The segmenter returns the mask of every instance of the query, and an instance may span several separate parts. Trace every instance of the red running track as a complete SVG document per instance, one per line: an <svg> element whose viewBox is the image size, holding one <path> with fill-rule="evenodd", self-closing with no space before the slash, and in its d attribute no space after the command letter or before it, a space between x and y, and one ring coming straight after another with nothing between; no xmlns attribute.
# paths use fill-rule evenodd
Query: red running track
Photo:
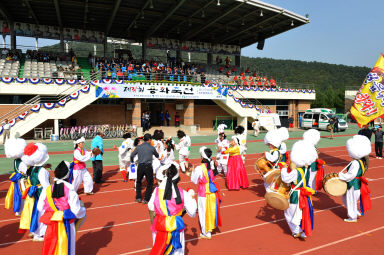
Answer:
<svg viewBox="0 0 384 255"><path fill-rule="evenodd" d="M334 254L338 252L342 254L384 254L384 244L381 239L384 232L384 186L384 177L382 163L379 159L371 158L370 167L366 175L370 182L373 209L356 223L345 223L346 210L341 201L341 197L331 197L323 192L318 193L313 199L315 211L315 228L312 236L303 241L292 238L284 218L283 212L272 208L267 205L264 198L265 192L261 178L255 171L253 167L255 161L262 154L249 154L246 160L246 167L251 186L247 190L235 191L229 191L225 189L225 178L219 177L217 181L221 188L223 226L215 232L211 240L199 239L200 229L197 215L194 219L185 215L186 231L186 254L193 254ZM89 196L80 195L87 208L87 220L78 233L77 238L77 254L148 254L152 244L147 206L134 202L135 193L133 187L133 182L123 183L116 166L105 168L106 183L95 187L96 195ZM0 182L0 237L0 248L1 254L23 254L27 251L32 254L41 253L42 243L34 243L27 235L17 234L18 220L10 211L3 209L5 196L9 182ZM344 147L320 148L320 157L327 162L326 173L339 171L349 163L349 157ZM181 187L187 189L196 186L191 183L186 175L181 174ZM192 161L197 164L197 160Z"/></svg>

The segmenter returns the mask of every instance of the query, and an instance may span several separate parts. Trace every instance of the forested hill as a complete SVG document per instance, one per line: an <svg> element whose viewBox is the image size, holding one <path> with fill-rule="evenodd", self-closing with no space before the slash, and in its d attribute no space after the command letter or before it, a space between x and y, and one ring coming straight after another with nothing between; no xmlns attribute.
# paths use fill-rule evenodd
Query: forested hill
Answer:
<svg viewBox="0 0 384 255"><path fill-rule="evenodd" d="M242 66L248 66L254 69L262 71L273 76L276 76L278 80L285 82L296 83L314 84L316 88L316 100L312 106L315 107L344 108L344 92L346 87L354 86L356 87L360 86L369 72L371 68L363 67L340 65L317 62L310 62L291 60L280 60L265 58L257 58L241 57Z"/></svg>
<svg viewBox="0 0 384 255"><path fill-rule="evenodd" d="M344 92L346 87L353 86L360 86L371 68L364 67L355 67L343 65L330 64L318 62L309 62L293 60L282 60L266 58L252 58L243 56L241 59L241 64L243 68L250 67L251 70L255 70L274 78L278 81L293 83L314 84L317 92L316 99L312 105L314 107L344 108ZM77 43L71 42L70 47L81 56L88 56L89 51L93 53L93 44L81 43ZM147 53L149 59L153 58L166 60L166 53L162 50L148 50ZM206 63L206 54L191 53L191 62L197 62ZM141 54L141 47L132 45L130 48L135 58L140 58ZM59 50L59 44L42 48L42 50ZM118 49L121 45L116 45L108 44L108 52L113 52L114 48ZM103 55L102 45L97 45L97 55ZM182 51L182 57L187 60L187 53ZM222 54L223 63L226 56ZM127 45L122 45L122 48L127 48ZM232 57L232 64L234 61L234 57ZM176 53L172 52L173 56ZM213 59L215 62L216 56Z"/></svg>

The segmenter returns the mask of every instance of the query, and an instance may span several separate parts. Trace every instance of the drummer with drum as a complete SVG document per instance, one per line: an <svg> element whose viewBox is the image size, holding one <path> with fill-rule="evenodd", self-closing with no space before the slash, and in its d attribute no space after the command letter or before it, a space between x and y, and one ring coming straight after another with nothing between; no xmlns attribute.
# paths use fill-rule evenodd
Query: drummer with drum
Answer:
<svg viewBox="0 0 384 255"><path fill-rule="evenodd" d="M354 137L349 139L346 145L348 152L350 156L353 160L346 168L346 170L341 171L339 174L339 179L347 182L347 190L343 197L343 201L347 208L348 218L344 219L345 222L357 222L358 217L364 214L365 211L371 209L370 192L368 188L368 182L365 177L363 177L366 171L365 164L365 157L369 155L371 151L371 143L367 137L359 135L355 135ZM360 204L361 213L359 212L358 205L358 201L359 197L361 201Z"/></svg>
<svg viewBox="0 0 384 255"><path fill-rule="evenodd" d="M279 131L275 130L272 130L267 132L264 139L265 144L269 147L270 151L266 151L264 154L264 160L258 160L257 165L258 163L258 168L263 171L263 178L265 181L264 185L267 191L270 183L269 178L270 175L274 175L275 172L279 173L280 167L279 169L279 164L281 159L281 155L279 149L277 148L279 148L281 144L281 140ZM266 160L265 164L262 164L265 166L261 166L261 163Z"/></svg>
<svg viewBox="0 0 384 255"><path fill-rule="evenodd" d="M313 209L311 196L316 192L308 186L310 171L310 166L316 159L316 151L313 145L306 141L302 140L295 143L292 148L290 156L291 161L296 167L292 169L285 167L281 170L281 177L282 181L292 186L289 195L289 205L287 209L285 209L284 213L286 220L294 238L299 238L304 239L312 234L313 226Z"/></svg>

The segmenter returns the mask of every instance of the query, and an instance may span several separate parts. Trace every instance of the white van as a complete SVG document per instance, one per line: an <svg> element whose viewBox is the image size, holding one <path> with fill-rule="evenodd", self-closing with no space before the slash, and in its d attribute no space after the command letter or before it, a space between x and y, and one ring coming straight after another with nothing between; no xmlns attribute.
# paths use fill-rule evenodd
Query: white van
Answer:
<svg viewBox="0 0 384 255"><path fill-rule="evenodd" d="M313 129L327 130L327 128L329 124L329 120L334 117L335 117L335 113L331 110L326 108L312 108L314 109L309 109L304 113L302 123L302 128L306 129L315 128ZM339 131L345 131L348 127L347 122L344 120L338 117L339 124L338 125Z"/></svg>

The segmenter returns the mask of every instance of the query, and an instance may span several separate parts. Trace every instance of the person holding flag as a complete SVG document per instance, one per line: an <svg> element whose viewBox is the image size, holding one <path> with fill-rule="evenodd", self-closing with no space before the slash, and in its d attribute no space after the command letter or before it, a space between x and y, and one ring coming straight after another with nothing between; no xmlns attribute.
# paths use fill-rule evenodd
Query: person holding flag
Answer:
<svg viewBox="0 0 384 255"><path fill-rule="evenodd" d="M346 145L348 152L349 156L353 159L344 170L339 173L339 179L347 182L347 191L345 195L343 195L343 201L346 206L348 214L348 218L344 219L344 221L349 223L356 222L359 216L364 215L364 212L371 209L370 191L368 187L368 182L364 175L366 170L364 164L365 157L371 153L371 144L369 140L364 136L359 135L355 135L347 141ZM358 207L358 200L360 197L360 207L361 213L359 212Z"/></svg>
<svg viewBox="0 0 384 255"><path fill-rule="evenodd" d="M202 160L202 164L194 169L191 175L191 180L193 183L198 185L198 208L199 220L201 228L201 232L200 237L208 239L211 239L211 234L214 229L221 225L220 207L221 199L220 201L219 189L218 184L214 181L216 176L218 172L215 165L213 160L211 159L212 153L211 149L204 147L200 147L200 153Z"/></svg>
<svg viewBox="0 0 384 255"><path fill-rule="evenodd" d="M42 190L39 201L36 208L41 212L40 222L46 225L47 229L45 234L42 255L58 254L66 254L75 255L76 231L75 221L85 217L86 211L85 207L82 205L77 193L72 185L68 181L70 170L70 162L62 161L55 169L55 176L53 185L50 185ZM83 221L78 221L77 225Z"/></svg>
<svg viewBox="0 0 384 255"><path fill-rule="evenodd" d="M355 119L360 128L365 125L376 119L384 114L384 95L383 97L384 89L384 56L382 53L378 60L373 68L367 76L362 85L356 96L353 104L350 110L351 116L354 120Z"/></svg>

